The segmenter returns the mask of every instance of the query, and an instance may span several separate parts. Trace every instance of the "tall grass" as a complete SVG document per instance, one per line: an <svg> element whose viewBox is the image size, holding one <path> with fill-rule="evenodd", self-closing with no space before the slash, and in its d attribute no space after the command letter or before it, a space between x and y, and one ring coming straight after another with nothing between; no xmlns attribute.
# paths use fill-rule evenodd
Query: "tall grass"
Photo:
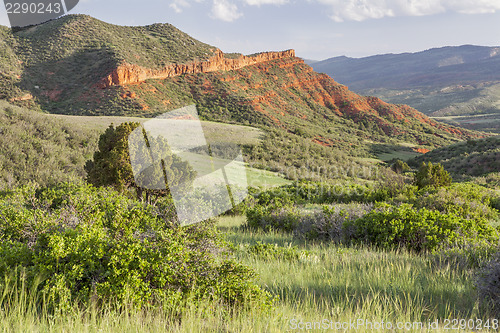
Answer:
<svg viewBox="0 0 500 333"><path fill-rule="evenodd" d="M445 331L442 324L445 319L462 318L467 319L488 318L489 314L478 306L474 283L474 272L451 266L445 262L438 263L433 258L401 251L378 251L365 247L348 247L325 243L298 242L289 235L276 232L267 233L242 229L243 217L220 217L219 226L234 245L234 254L241 262L254 268L260 276L260 283L276 297L275 309L265 314L254 309L229 313L217 304L207 302L195 307L187 301L180 317L169 310L160 309L136 312L110 305L98 310L95 306L81 308L74 306L70 312L62 314L50 314L38 305L41 295L34 289L28 290L21 281L7 276L0 284L0 332L186 332L279 332L294 331L293 323L317 322L325 319L335 322L347 322L361 319L374 322L425 322L440 320L441 330L422 329L417 331ZM248 250L248 246L260 242L275 244L279 247L291 248L302 254L296 258L290 257L271 258L260 256ZM368 327L360 326L355 332L371 331Z"/></svg>

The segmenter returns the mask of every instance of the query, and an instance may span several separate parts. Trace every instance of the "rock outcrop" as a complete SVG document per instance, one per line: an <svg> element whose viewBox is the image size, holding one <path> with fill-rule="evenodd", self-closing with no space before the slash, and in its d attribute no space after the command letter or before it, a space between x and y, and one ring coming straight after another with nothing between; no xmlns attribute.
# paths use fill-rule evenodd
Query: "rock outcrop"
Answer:
<svg viewBox="0 0 500 333"><path fill-rule="evenodd" d="M286 58L295 58L295 50L289 50L278 52L265 52L257 54L253 56L241 56L235 59L224 58L224 54L221 50L217 49L214 56L207 61L193 62L185 64L172 64L160 69L150 69L133 64L123 63L115 69L98 83L98 87L105 88L116 85L136 84L149 79L164 79L177 76L184 74L205 73L222 70L227 71L240 69L247 66L274 60Z"/></svg>

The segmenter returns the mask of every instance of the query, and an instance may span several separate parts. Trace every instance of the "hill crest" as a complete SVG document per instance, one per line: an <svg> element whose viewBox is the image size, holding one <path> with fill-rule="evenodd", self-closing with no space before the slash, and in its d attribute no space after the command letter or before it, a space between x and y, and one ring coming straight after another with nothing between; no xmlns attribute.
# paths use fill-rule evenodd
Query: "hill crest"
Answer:
<svg viewBox="0 0 500 333"><path fill-rule="evenodd" d="M133 64L123 63L113 70L111 74L102 79L98 86L101 88L107 88L111 86L117 85L136 84L151 79L165 79L185 74L207 73L220 70L225 71L237 70L247 66L253 65L268 61L286 58L295 58L295 50L289 50L277 52L264 52L249 56L240 55L237 59L225 58L224 54L220 49L216 49L213 56L205 61L194 61L184 64L176 63L170 64L160 69L155 69L147 68Z"/></svg>

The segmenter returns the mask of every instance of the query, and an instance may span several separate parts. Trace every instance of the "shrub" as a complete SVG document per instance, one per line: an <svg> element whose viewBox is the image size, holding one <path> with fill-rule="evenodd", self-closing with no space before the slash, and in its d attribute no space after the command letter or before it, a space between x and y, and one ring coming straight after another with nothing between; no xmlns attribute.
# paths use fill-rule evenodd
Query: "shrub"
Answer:
<svg viewBox="0 0 500 333"><path fill-rule="evenodd" d="M483 267L478 275L476 282L478 294L478 297L482 305L490 309L493 315L497 315L500 314L500 252L497 252L495 256Z"/></svg>
<svg viewBox="0 0 500 333"><path fill-rule="evenodd" d="M407 163L403 161L398 159L391 165L391 169L395 172L399 174L401 174L407 172L411 170Z"/></svg>
<svg viewBox="0 0 500 333"><path fill-rule="evenodd" d="M161 205L155 206L129 199L113 190L85 185L62 184L55 187L36 190L26 187L0 198L0 276L21 266L29 287L41 278L40 289L52 310L67 310L71 303L87 303L92 299L100 303L113 300L139 307L154 306L170 306L175 309L180 301L192 297L196 300L213 299L228 305L244 305L253 300L264 306L269 305L267 294L254 283L255 272L233 261L221 258L217 254L224 251L224 243L220 238L213 223L206 222L187 227L176 227L172 221L166 220L171 214L172 205L164 199Z"/></svg>
<svg viewBox="0 0 500 333"><path fill-rule="evenodd" d="M452 181L451 177L447 171L443 167L440 163L434 165L430 162L427 164L423 162L415 175L414 183L420 188L429 187L429 186L434 187L449 186Z"/></svg>
<svg viewBox="0 0 500 333"><path fill-rule="evenodd" d="M272 189L256 194L257 204L264 205L275 199L290 204L303 204L307 203L322 204L344 203L357 202L370 203L387 200L396 196L407 190L407 186L402 183L400 177L392 173L396 177L387 178L384 183L380 182L374 186L370 185L362 185L348 182L344 183L332 184L318 182L304 181L298 181L291 184Z"/></svg>
<svg viewBox="0 0 500 333"><path fill-rule="evenodd" d="M358 243L370 243L385 248L403 247L418 252L431 252L445 247L464 244L468 242L483 241L493 241L499 238L496 232L484 219L474 220L469 220L453 214L445 214L423 208L416 211L413 206L408 204L403 204L399 206L392 206L385 204L379 206L373 211L361 218L350 223L346 223L346 227L354 227L354 232L351 240Z"/></svg>
<svg viewBox="0 0 500 333"><path fill-rule="evenodd" d="M326 205L310 210L301 209L291 204L284 205L281 200L275 198L272 202L266 205L257 205L247 210L247 226L262 229L266 231L271 230L278 230L293 233L295 237L312 240L335 241L341 241L349 237L349 231L343 228L345 222L354 220L368 213L372 208L373 204L362 204L354 203L348 204Z"/></svg>
<svg viewBox="0 0 500 333"><path fill-rule="evenodd" d="M283 206L274 204L268 206L256 205L255 207L248 209L246 213L247 219L247 226L254 228L262 229L266 231L273 230L281 230L287 232L291 232L296 229L297 226L300 221L300 213L298 209L292 206Z"/></svg>
<svg viewBox="0 0 500 333"><path fill-rule="evenodd" d="M341 204L333 206L324 205L321 211L304 215L301 218L294 231L294 236L311 240L338 241L337 242L348 240L351 236L351 230L344 227L346 221L352 221L363 216L373 209L373 204Z"/></svg>
<svg viewBox="0 0 500 333"><path fill-rule="evenodd" d="M459 183L446 188L432 189L421 190L418 196L412 200L416 208L426 208L432 210L437 210L443 213L451 213L469 219L483 219L496 220L498 217L498 212L494 209L495 205L494 200L495 192L483 187L469 183Z"/></svg>
<svg viewBox="0 0 500 333"><path fill-rule="evenodd" d="M140 124L136 122L125 122L116 127L112 125L99 137L98 151L94 153L93 159L86 162L85 169L88 173L87 180L95 186L114 186L119 192L129 188L135 188L140 198L144 190L148 198L151 193L163 195L167 195L169 186L178 186L182 184L190 184L197 174L189 164L171 152L169 145L162 137L149 136L146 145L139 147L134 147L133 152L129 151L129 137ZM143 159L147 156L150 156L150 152L144 150L146 146L153 151L163 155L153 157L160 160L162 165L151 166L142 171L140 175L134 175L131 163L131 156L142 156L139 160ZM140 177L144 183L149 184L151 189L145 189L136 184L136 177ZM150 190L153 188L158 189L162 187L166 190ZM166 179L170 181L166 185Z"/></svg>

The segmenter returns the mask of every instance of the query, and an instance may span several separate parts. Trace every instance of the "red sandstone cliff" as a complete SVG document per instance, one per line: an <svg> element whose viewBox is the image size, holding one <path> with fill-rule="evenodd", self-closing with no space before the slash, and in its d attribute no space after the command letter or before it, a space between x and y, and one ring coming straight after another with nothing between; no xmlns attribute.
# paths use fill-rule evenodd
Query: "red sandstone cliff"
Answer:
<svg viewBox="0 0 500 333"><path fill-rule="evenodd" d="M161 69L151 69L132 64L124 63L119 66L110 74L101 80L97 85L101 88L106 88L115 85L133 84L142 82L148 79L164 79L185 74L214 72L220 70L228 71L240 69L247 66L274 60L286 58L295 58L295 50L289 50L278 52L266 52L260 53L254 56L241 56L236 59L228 59L224 57L224 53L221 50L217 49L214 56L207 61L193 62L186 64L171 64Z"/></svg>

